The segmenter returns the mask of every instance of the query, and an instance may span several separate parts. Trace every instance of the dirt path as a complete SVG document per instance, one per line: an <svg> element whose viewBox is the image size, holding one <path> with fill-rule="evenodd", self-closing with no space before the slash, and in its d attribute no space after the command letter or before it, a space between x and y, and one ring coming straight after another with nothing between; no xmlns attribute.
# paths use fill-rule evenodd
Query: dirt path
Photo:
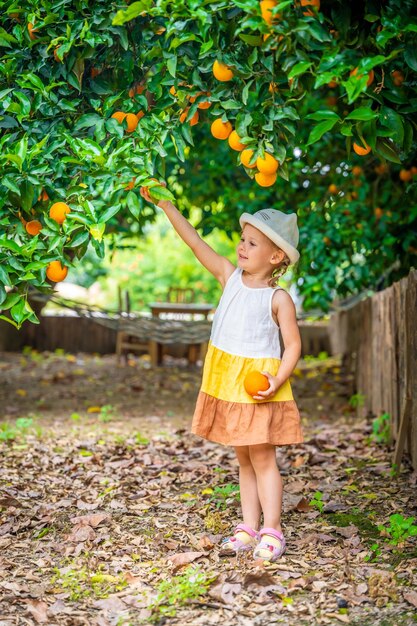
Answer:
<svg viewBox="0 0 417 626"><path fill-rule="evenodd" d="M339 624L401 626L415 625L417 537L408 537L407 518L416 518L416 475L405 466L397 478L391 471L391 451L373 441L371 420L357 421L345 395L346 384L336 360L299 364L292 385L303 416L305 444L279 448L278 460L285 484L283 526L289 548L278 564L266 565L249 557L220 558L219 543L239 519L239 496L236 489L237 467L232 450L200 440L187 433L202 372L174 362L153 371L145 359L132 360L127 367L116 367L114 357L28 353L24 355L0 354L0 455L0 626L28 624L115 626L145 624L211 625Z"/></svg>

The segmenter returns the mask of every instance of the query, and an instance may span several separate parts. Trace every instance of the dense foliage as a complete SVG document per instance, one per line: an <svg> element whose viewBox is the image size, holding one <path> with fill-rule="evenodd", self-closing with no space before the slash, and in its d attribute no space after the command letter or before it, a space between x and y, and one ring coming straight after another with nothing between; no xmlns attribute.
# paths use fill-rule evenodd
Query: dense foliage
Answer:
<svg viewBox="0 0 417 626"><path fill-rule="evenodd" d="M61 262L65 270L75 258L82 258L90 242L100 257L104 254L104 236L113 234L115 246L121 236L141 233L144 225L155 217L155 208L143 204L137 189L153 177L165 177L185 213L193 203L203 207L202 230L206 233L217 227L233 233L242 210L255 210L267 204L299 213L302 257L296 270L305 308L326 307L335 296L349 294L376 283L382 272L389 282L405 274L416 258L414 235L417 225L415 166L417 23L412 0L350 2L307 0L280 2L265 18L265 5L257 1L144 0L121 6L104 1L10 1L2 2L2 27L0 31L1 71L0 304L19 326L24 319L36 320L27 301L27 286L48 290L46 274L51 262ZM278 180L272 187L261 187L253 180L254 170L239 165L239 154L210 134L210 123L219 118L232 124L244 146L254 151L252 160L268 151L279 161ZM50 214L51 205L62 200L72 209L59 224ZM229 81L217 81L212 70L214 61L226 64L234 75ZM154 191L155 198L171 193L160 188ZM136 115L112 117L117 112Z"/></svg>

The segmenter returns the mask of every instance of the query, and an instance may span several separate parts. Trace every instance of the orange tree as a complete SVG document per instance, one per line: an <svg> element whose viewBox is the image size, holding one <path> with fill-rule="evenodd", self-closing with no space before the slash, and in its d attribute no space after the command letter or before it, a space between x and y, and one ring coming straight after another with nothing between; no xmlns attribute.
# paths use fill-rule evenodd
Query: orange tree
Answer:
<svg viewBox="0 0 417 626"><path fill-rule="evenodd" d="M53 283L64 278L74 259L83 257L90 243L102 257L106 235L114 242L138 232L155 216L154 206L144 206L137 191L142 184L152 186L155 200L173 196L151 179L170 176L184 211L193 200L208 208L208 198L221 200L223 211L203 209L203 232L219 226L232 233L242 210L258 208L267 202L279 207L296 209L300 217L302 256L297 272L306 308L326 307L335 294L348 294L374 283L377 275L395 268L390 276L404 275L416 256L411 237L416 226L415 183L416 23L412 0L367 0L363 3L329 2L314 0L191 1L143 0L122 7L106 2L10 1L2 2L1 50L1 84L0 305L9 321L18 326L26 319L37 321L27 299L29 286L49 292Z"/></svg>

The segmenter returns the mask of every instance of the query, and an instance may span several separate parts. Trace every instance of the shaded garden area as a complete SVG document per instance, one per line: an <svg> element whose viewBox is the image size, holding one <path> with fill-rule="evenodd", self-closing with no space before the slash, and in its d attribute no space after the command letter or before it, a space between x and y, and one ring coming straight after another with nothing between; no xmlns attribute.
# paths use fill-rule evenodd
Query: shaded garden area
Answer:
<svg viewBox="0 0 417 626"><path fill-rule="evenodd" d="M417 549L410 518L416 518L416 474L405 462L398 476L392 470L392 453L383 442L382 425L371 418L357 420L354 399L346 396L347 381L337 359L306 359L293 373L293 387L303 418L305 444L278 448L278 461L284 481L283 523L289 549L276 564L264 564L247 556L236 558L219 557L219 543L239 519L238 470L232 449L191 437L188 430L201 375L200 368L186 368L181 360L167 360L163 368L151 369L146 357L131 359L126 367L116 367L115 358L57 353L37 353L28 349L25 354L2 353L0 402L6 415L0 429L2 461L0 507L0 618L2 625L43 623L64 625L179 624L338 624L415 624Z"/></svg>

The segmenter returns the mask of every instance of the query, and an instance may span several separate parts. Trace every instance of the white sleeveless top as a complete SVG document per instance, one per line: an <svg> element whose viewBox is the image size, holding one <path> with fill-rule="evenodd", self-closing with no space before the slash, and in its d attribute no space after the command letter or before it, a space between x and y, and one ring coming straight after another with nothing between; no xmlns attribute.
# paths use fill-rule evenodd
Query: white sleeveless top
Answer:
<svg viewBox="0 0 417 626"><path fill-rule="evenodd" d="M213 319L211 338L212 345L225 352L239 356L251 358L281 358L281 351L279 337L279 329L272 316L272 299L275 292L279 288L252 288L245 286L242 280L242 270L237 267L228 280Z"/></svg>

